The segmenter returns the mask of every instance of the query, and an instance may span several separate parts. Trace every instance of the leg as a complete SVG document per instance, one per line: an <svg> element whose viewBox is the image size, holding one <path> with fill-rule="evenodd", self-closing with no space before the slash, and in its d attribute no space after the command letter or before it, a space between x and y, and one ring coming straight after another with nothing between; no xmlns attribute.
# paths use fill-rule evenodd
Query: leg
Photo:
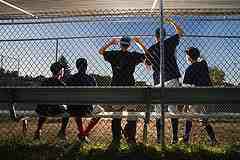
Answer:
<svg viewBox="0 0 240 160"><path fill-rule="evenodd" d="M41 134L41 130L43 126L43 125L45 122L46 121L46 117L42 116L40 116L38 120L37 129L35 132L34 139L40 139Z"/></svg>
<svg viewBox="0 0 240 160"><path fill-rule="evenodd" d="M162 121L159 117L159 119L156 119L156 123L157 135L157 143L161 144L159 143L161 143L161 139L162 135L161 134L163 133L161 133L163 126Z"/></svg>
<svg viewBox="0 0 240 160"><path fill-rule="evenodd" d="M178 143L178 122L179 122L177 118L171 118L172 133L172 144L174 144ZM175 105L168 105L168 111L173 114L177 113L177 106Z"/></svg>
<svg viewBox="0 0 240 160"><path fill-rule="evenodd" d="M62 120L61 128L58 134L58 137L62 139L66 140L66 129L68 124L69 118L70 117L63 117Z"/></svg>
<svg viewBox="0 0 240 160"><path fill-rule="evenodd" d="M174 144L178 143L178 119L176 118L171 118L172 132L172 137L173 135L172 140L172 144Z"/></svg>
<svg viewBox="0 0 240 160"><path fill-rule="evenodd" d="M121 129L122 131L121 124L121 119L117 119L115 117L112 121L112 135L113 141L119 142L118 141L120 142L121 136Z"/></svg>
<svg viewBox="0 0 240 160"><path fill-rule="evenodd" d="M99 122L100 118L92 118L89 124L86 128L84 132L85 136L87 136L91 130L95 127L95 125Z"/></svg>
<svg viewBox="0 0 240 160"><path fill-rule="evenodd" d="M113 118L112 123L112 141L109 147L108 146L108 151L109 151L113 152L118 151L119 147L120 147L121 131L122 130L121 125L121 119L119 119Z"/></svg>
<svg viewBox="0 0 240 160"><path fill-rule="evenodd" d="M185 126L184 141L185 144L189 144L189 141L192 127L192 120L186 120Z"/></svg>
<svg viewBox="0 0 240 160"><path fill-rule="evenodd" d="M136 136L136 127L137 121L135 120L127 120L127 123L124 129L124 135L125 135L127 139L127 143L131 144L135 144L136 142L136 138L135 140Z"/></svg>
<svg viewBox="0 0 240 160"><path fill-rule="evenodd" d="M215 135L215 133L212 126L209 124L207 119L203 119L202 122L203 125L208 135L211 145L215 145L217 142Z"/></svg>
<svg viewBox="0 0 240 160"><path fill-rule="evenodd" d="M77 125L78 129L78 138L84 137L84 132L82 118L80 117L75 117L75 121Z"/></svg>

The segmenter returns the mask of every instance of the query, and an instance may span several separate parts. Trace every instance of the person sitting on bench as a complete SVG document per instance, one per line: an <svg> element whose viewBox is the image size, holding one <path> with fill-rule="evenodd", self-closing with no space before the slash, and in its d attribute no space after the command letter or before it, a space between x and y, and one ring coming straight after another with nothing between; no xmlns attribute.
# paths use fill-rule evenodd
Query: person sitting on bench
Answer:
<svg viewBox="0 0 240 160"><path fill-rule="evenodd" d="M41 130L48 116L56 116L61 115L62 117L62 126L58 134L61 138L65 138L64 128L66 128L68 121L69 117L67 111L67 107L66 105L62 105L44 104L38 104L36 110L35 110L39 117L37 126L37 130L35 132L34 139L40 139L41 134ZM59 62L56 62L51 65L50 69L52 73L52 77L48 78L44 81L42 82L41 86L65 86L65 84L62 80L64 72L64 68L63 67Z"/></svg>
<svg viewBox="0 0 240 160"><path fill-rule="evenodd" d="M88 126L87 126L84 131L82 117L88 115L92 113L95 114L102 112L103 112L103 108L102 108L99 106L94 106L91 104L86 104L84 105L68 105L68 111L70 115L75 117L75 120L78 127L78 137L80 142L83 143L89 143L89 141L87 137L88 136L90 132L98 122L101 119L99 118L92 118ZM86 74L87 66L88 66L87 61L85 58L79 58L76 62L76 67L78 71L77 73L71 76L67 79L66 84L69 86L95 86L97 85L95 80L94 77L90 76Z"/></svg>

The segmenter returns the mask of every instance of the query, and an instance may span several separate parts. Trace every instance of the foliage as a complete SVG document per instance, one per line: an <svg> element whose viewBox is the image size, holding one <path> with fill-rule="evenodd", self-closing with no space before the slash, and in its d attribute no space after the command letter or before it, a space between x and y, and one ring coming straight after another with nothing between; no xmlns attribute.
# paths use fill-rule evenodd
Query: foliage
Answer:
<svg viewBox="0 0 240 160"><path fill-rule="evenodd" d="M210 71L210 76L212 84L215 86L224 85L225 78L225 74L223 70L222 70L216 66L215 66L211 68L210 67L209 73Z"/></svg>

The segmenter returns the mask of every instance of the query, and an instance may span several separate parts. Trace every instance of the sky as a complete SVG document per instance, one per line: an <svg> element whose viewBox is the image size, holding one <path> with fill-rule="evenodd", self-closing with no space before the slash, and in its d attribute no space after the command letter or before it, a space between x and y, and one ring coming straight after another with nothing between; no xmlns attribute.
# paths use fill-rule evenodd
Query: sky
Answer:
<svg viewBox="0 0 240 160"><path fill-rule="evenodd" d="M9 70L15 70L19 69L21 75L39 76L38 75L50 76L49 65L56 60L56 56L64 55L68 60L73 72L75 72L74 65L76 59L80 57L84 57L88 59L89 64L88 73L92 73L102 75L111 75L111 71L110 64L104 61L103 57L98 54L99 48L103 45L112 37L127 35L133 36L139 34L148 48L154 43L154 39L153 35L155 30L159 25L160 21L158 17L152 17L147 16L143 17L96 17L92 20L87 17L63 19L56 19L54 23L44 23L28 24L23 21L17 21L21 24L0 24L0 53L2 61L0 65ZM240 21L239 17L225 16L214 17L188 16L174 16L173 18L183 29L185 33L177 49L177 55L178 63L182 76L187 66L184 52L187 47L194 46L199 48L202 54L206 59L210 67L216 66L222 69L226 74L226 81L235 84L239 83L240 41ZM145 81L152 85L152 72L145 69L144 65L140 65L136 68L135 79L141 81ZM169 37L174 34L173 26L165 25ZM142 52L134 43L130 50L135 50ZM56 22L58 21L69 21L65 23ZM111 49L117 49L119 46L115 46ZM47 19L43 21L49 21Z"/></svg>

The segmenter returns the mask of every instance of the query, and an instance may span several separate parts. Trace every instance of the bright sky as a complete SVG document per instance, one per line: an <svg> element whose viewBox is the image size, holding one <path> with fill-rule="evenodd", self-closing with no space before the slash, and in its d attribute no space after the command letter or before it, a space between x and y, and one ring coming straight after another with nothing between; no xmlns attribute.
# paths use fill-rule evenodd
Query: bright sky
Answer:
<svg viewBox="0 0 240 160"><path fill-rule="evenodd" d="M107 20L102 17L98 17L94 21L88 22L55 23L35 24L4 25L0 25L0 54L18 59L20 64L20 71L21 75L27 75L37 76L41 74L47 76L49 75L49 66L55 59L57 41L51 38L70 38L71 39L58 39L58 56L63 54L67 59L74 70L75 60L80 57L86 57L89 62L89 68L88 72L103 75L111 75L110 65L98 54L98 50L111 36L127 35L141 35L147 47L150 47L154 42L153 32L159 25L159 19L150 17L135 17L107 18ZM225 72L227 81L234 83L238 83L239 76L240 48L240 19L237 17L208 17L208 19L205 17L173 17L184 29L186 37L183 38L177 50L177 56L180 69L183 74L187 66L184 53L186 48L192 46L198 47L206 58L210 66L218 66ZM151 73L146 70L143 65L139 65L136 71L135 79L145 81L152 83ZM3 58L3 67L12 70L17 70L18 60L11 58ZM169 26L165 26L169 35L173 35L173 28ZM222 37L194 37L199 36L230 36L226 38ZM72 19L76 21L89 19L83 17L80 19L78 18ZM7 40L15 40L17 39L24 39L27 41L4 41ZM31 39L42 39L46 39L50 38L49 40L36 40L28 41ZM139 50L135 44L131 50ZM223 21L224 18L228 18L228 20ZM71 37L79 37L74 39Z"/></svg>

